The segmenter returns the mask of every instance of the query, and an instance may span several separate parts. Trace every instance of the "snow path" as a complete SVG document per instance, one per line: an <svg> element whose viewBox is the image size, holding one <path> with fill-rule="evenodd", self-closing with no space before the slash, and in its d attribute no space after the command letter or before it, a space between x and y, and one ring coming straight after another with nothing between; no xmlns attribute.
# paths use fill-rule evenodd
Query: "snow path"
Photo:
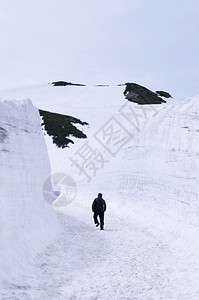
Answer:
<svg viewBox="0 0 199 300"><path fill-rule="evenodd" d="M193 282L193 267L191 261L187 262L185 257L177 251L148 233L138 228L129 220L124 219L107 212L105 218L105 230L101 231L94 226L90 209L74 203L63 209L57 211L58 217L63 227L63 231L55 243L46 249L39 258L36 277L30 278L29 282L29 286L18 287L12 291L12 296L0 299L25 300L75 300L79 299L92 300L121 299L126 300L139 299L154 300L158 299L193 300L198 299L199 291L196 277L196 282L195 286L190 282L189 277Z"/></svg>

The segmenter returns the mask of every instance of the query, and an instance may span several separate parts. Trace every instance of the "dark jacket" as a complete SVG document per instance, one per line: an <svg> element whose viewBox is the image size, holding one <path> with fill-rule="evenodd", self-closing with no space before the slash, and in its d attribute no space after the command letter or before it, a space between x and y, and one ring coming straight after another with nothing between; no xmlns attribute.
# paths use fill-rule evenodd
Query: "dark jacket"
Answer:
<svg viewBox="0 0 199 300"><path fill-rule="evenodd" d="M106 203L104 199L102 198L98 198L100 197L96 198L95 198L92 205L92 211L95 212L99 213L101 212L105 212L106 210Z"/></svg>

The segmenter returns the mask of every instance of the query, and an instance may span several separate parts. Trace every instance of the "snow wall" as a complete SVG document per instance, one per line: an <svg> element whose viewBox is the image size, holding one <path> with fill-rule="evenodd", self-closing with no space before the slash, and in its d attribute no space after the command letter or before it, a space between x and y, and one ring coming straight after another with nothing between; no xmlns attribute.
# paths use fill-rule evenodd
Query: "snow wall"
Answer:
<svg viewBox="0 0 199 300"><path fill-rule="evenodd" d="M1 188L0 199L0 280L6 282L14 283L17 278L18 283L20 279L24 282L26 275L30 275L33 270L33 266L37 259L37 254L43 250L55 237L59 229L58 223L51 206L43 199L42 188L44 181L50 173L50 165L46 147L40 123L40 117L38 111L32 104L31 100L25 100L21 101L0 101L0 188Z"/></svg>

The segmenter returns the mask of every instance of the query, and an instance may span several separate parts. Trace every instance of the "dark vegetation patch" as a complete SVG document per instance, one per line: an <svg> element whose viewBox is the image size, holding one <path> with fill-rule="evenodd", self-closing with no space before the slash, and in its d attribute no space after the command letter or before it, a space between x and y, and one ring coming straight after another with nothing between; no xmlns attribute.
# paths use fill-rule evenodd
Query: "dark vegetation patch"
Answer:
<svg viewBox="0 0 199 300"><path fill-rule="evenodd" d="M57 82L53 82L51 83L55 86L69 86L67 85L74 86L86 86L84 84L80 84L68 82L62 81L55 81Z"/></svg>
<svg viewBox="0 0 199 300"><path fill-rule="evenodd" d="M7 130L1 127L0 128L0 142L2 143L7 139L8 135L8 134Z"/></svg>
<svg viewBox="0 0 199 300"><path fill-rule="evenodd" d="M70 143L74 144L73 140L72 140L67 137L71 136L77 138L87 138L87 136L80 130L75 127L72 123L74 123L82 125L88 125L88 123L87 122L83 122L79 119L69 116L42 110L39 110L40 116L42 117L43 121L41 125L42 125L49 136L52 136L53 142L53 143L57 145L58 148L63 148L67 147L69 143Z"/></svg>

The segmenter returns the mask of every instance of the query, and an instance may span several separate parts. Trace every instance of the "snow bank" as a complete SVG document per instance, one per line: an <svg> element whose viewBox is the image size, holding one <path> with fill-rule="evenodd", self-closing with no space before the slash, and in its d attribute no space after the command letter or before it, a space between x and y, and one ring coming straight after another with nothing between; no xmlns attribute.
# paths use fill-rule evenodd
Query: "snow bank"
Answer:
<svg viewBox="0 0 199 300"><path fill-rule="evenodd" d="M40 117L38 111L32 104L30 100L22 101L0 101L0 165L1 169L0 178L0 237L0 280L8 281L13 283L22 281L24 285L26 275L31 273L32 268L36 260L36 254L38 253L52 241L58 231L58 223L50 205L43 199L42 188L44 181L50 173L50 166L47 151L40 124Z"/></svg>
<svg viewBox="0 0 199 300"><path fill-rule="evenodd" d="M195 252L199 247L199 187L198 182L199 178L198 174L199 164L199 146L198 142L199 132L199 127L198 123L199 115L199 96L177 102L171 102L159 109L154 117L148 119L144 124L139 126L139 132L133 131L133 137L117 155L116 157L111 159L100 175L92 180L92 187L87 188L82 185L81 190L85 190L85 196L88 191L90 195L98 190L103 192L109 201L109 209L117 214L129 220L133 220L135 224L147 231L173 243L177 243L182 247L187 246L191 252Z"/></svg>

